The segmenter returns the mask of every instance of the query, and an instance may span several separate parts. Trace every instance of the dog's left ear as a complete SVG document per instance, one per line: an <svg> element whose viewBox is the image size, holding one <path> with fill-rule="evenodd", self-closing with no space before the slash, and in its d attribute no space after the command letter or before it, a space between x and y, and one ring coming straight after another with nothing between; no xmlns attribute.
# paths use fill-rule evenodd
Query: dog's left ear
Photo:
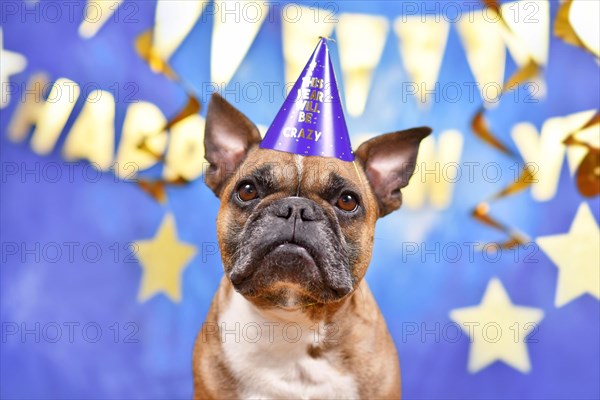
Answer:
<svg viewBox="0 0 600 400"><path fill-rule="evenodd" d="M261 137L258 128L243 114L217 93L213 93L208 108L205 129L204 143L206 160L210 163L210 168L205 174L205 182L218 197L225 182L236 170L245 158L250 148L261 141Z"/></svg>
<svg viewBox="0 0 600 400"><path fill-rule="evenodd" d="M356 157L362 162L364 169L379 205L379 216L382 217L399 208L402 202L402 196L400 190L408 185L410 178L414 174L420 141L431 133L431 129L427 127L420 127L407 130L380 135L361 144L355 153Z"/></svg>

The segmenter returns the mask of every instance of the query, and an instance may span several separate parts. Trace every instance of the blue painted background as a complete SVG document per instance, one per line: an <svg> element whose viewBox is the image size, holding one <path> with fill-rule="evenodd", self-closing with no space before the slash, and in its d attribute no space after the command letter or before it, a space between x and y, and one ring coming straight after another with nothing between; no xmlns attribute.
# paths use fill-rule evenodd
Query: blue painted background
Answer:
<svg viewBox="0 0 600 400"><path fill-rule="evenodd" d="M18 94L1 113L0 155L3 165L16 162L24 169L40 171L53 162L60 166L64 177L54 184L29 173L25 179L3 175L0 195L1 241L18 243L30 249L50 243L80 242L71 261L65 254L57 263L30 255L1 257L0 282L2 323L15 323L35 331L35 323L50 330L55 322L62 327L62 337L55 344L29 333L24 340L14 334L1 342L1 398L189 398L192 393L191 357L194 340L222 275L219 255L209 251L216 241L215 226L218 201L200 180L184 188L168 188L169 204L161 206L131 183L118 182L108 173L95 182L83 178L85 163L75 167L74 181L65 178L69 172L60 155L64 134L51 155L42 157L32 152L28 143L16 144L7 141L6 128L18 101ZM557 310L553 304L558 269L540 250L533 257L536 263L513 262L513 251L506 251L498 261L490 264L479 252L472 261L465 256L453 264L432 256L402 257L403 241L425 242L432 249L436 243L488 242L503 239L499 234L474 222L468 215L473 206L513 180L512 162L472 136L468 124L481 101L434 102L428 110L419 110L413 98L401 99L402 82L409 79L402 65L395 35L390 31L364 115L347 121L352 136L364 132L384 132L427 124L438 134L445 129L459 129L465 138L462 162L499 162L504 173L500 183L461 180L456 184L452 205L442 212L427 208L397 212L378 222L373 259L367 278L391 330L401 358L405 398L598 398L600 394L599 366L600 308L598 300L586 295ZM85 40L76 34L80 20L63 18L60 23L3 18L4 48L24 54L28 60L27 69L10 80L23 85L34 72L47 71L53 79L65 76L81 84L94 82L107 91L116 83L136 82L140 89L134 98L155 103L165 115L173 115L186 100L179 86L152 71L134 52L133 38L153 25L155 1L135 2L135 23L109 20L93 39ZM514 303L543 309L545 314L533 343L527 344L533 370L525 375L499 362L473 375L466 371L469 341L465 335L455 343L436 339L434 334L406 336L406 322L430 329L450 323L449 310L478 304L491 277L499 277ZM515 122L530 121L539 129L545 119L599 107L599 68L591 56L552 37L546 78L548 96L538 103L515 102L510 95L488 114L495 131L515 149L508 133ZM199 252L183 273L182 301L177 305L161 294L140 305L136 300L142 269L123 247L129 242L153 237L167 210L175 215L180 240L197 245ZM549 202L535 202L528 191L497 203L493 211L501 219L534 237L567 232L582 199L564 164L557 196ZM230 85L254 82L284 82L280 20L265 23ZM171 61L173 66L202 96L203 83L210 81L210 34L213 23L210 19L196 26ZM451 28L439 79L441 83L474 81L456 30ZM339 10L384 15L391 20L403 12L401 2L339 2ZM249 103L226 97L258 124L269 125L282 100ZM94 242L103 250L99 260L93 263L83 257L81 245ZM128 103L122 97L116 107L117 144ZM94 344L89 340L96 332L89 327L87 341L81 329L90 322L102 328L101 338ZM84 103L81 98L67 124L67 132ZM517 68L508 56L506 77ZM597 220L599 201L588 201ZM75 323L73 341L68 339L68 323ZM340 72L335 45L332 56ZM114 242L122 249L115 259ZM556 14L557 2L552 2L552 17Z"/></svg>

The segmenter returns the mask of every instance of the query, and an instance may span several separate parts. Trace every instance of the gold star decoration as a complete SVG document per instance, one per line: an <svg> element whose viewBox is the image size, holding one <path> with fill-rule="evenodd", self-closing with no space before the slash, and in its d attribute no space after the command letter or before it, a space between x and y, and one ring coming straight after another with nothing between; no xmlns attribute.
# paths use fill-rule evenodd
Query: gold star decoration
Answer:
<svg viewBox="0 0 600 400"><path fill-rule="evenodd" d="M556 307L560 307L587 293L600 300L600 230L588 205L584 202L579 207L568 233L539 237L536 241L539 246L556 265L559 271L555 300Z"/></svg>
<svg viewBox="0 0 600 400"><path fill-rule="evenodd" d="M159 293L163 293L175 302L181 301L181 276L185 267L198 251L195 246L179 241L177 237L174 216L168 212L164 218L156 235L153 239L136 241L136 256L142 268L143 275L137 299L142 302Z"/></svg>
<svg viewBox="0 0 600 400"><path fill-rule="evenodd" d="M0 26L0 90L7 91L0 96L0 108L4 108L9 102L8 96L11 91L8 88L9 80L9 76L19 73L24 70L27 64L27 61L25 57L18 53L5 50L3 46L3 32Z"/></svg>
<svg viewBox="0 0 600 400"><path fill-rule="evenodd" d="M541 309L514 305L499 279L493 278L489 282L481 303L477 306L455 309L450 312L450 318L459 325L469 335L471 344L469 352L468 371L475 374L498 360L525 374L531 370L531 365L526 344L526 337L534 331L536 326L542 319L544 314Z"/></svg>

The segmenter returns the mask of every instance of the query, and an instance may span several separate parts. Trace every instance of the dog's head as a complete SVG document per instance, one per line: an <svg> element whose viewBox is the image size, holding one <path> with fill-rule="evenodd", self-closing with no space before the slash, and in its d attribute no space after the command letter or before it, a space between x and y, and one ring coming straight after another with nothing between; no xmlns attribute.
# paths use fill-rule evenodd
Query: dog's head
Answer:
<svg viewBox="0 0 600 400"><path fill-rule="evenodd" d="M286 308L300 307L311 304L325 304L338 301L353 292L365 274L370 261L376 220L399 208L402 201L401 188L405 187L414 171L419 144L432 130L424 127L381 135L362 144L355 153L356 159L354 163L323 157L304 157L289 153L259 148L261 137L256 126L217 93L212 97L208 110L205 133L205 154L210 166L205 175L206 183L222 201L217 220L217 234L225 272L235 289L255 304Z"/></svg>

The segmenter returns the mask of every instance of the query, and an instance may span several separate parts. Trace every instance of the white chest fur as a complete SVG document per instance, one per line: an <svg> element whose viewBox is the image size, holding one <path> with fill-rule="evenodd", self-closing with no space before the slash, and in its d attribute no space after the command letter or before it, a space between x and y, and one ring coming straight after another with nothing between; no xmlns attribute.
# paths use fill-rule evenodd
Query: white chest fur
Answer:
<svg viewBox="0 0 600 400"><path fill-rule="evenodd" d="M304 318L300 312L295 315L282 311L279 315L267 317L239 294L234 292L228 307L220 316L219 324L223 349L229 366L240 383L239 394L246 399L280 399L284 398L305 399L354 399L358 397L355 379L350 375L344 374L334 367L335 355L330 354L315 358L309 355L308 347L326 339L327 335L323 334L323 324L300 323Z"/></svg>

